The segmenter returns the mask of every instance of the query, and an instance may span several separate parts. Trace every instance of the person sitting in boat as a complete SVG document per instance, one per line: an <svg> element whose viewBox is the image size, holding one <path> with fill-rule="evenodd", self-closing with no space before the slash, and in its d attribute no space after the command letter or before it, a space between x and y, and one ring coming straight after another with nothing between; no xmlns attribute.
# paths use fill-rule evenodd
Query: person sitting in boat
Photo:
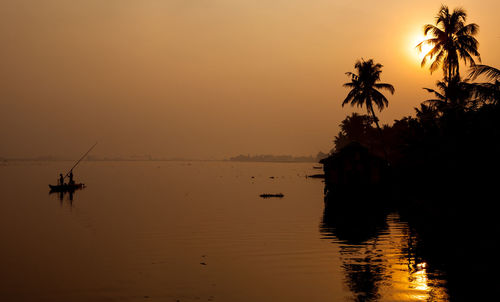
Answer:
<svg viewBox="0 0 500 302"><path fill-rule="evenodd" d="M62 185L60 186L64 185L64 178L62 174L60 174L59 179L59 185Z"/></svg>
<svg viewBox="0 0 500 302"><path fill-rule="evenodd" d="M73 174L71 169L69 176L69 185L74 185Z"/></svg>

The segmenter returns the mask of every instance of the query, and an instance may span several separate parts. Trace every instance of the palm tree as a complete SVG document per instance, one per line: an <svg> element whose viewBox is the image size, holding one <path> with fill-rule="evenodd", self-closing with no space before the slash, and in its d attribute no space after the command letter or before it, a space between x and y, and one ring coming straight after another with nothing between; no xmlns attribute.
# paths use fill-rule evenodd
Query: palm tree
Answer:
<svg viewBox="0 0 500 302"><path fill-rule="evenodd" d="M446 94L447 96L447 86L445 82L443 81L437 81L436 85L440 91L434 89L428 88L422 88L425 90L430 93L434 95L434 99L429 99L425 101L420 105L422 106L426 106L430 109L435 110L442 112L445 108L447 104L448 104ZM417 108L417 115L419 113ZM427 105L424 104L426 103Z"/></svg>
<svg viewBox="0 0 500 302"><path fill-rule="evenodd" d="M443 112L449 109L464 109L476 102L471 99L473 88L471 84L467 82L468 80L462 81L459 76L457 76L447 81L438 81L436 84L438 90L427 88L422 88L435 96L434 98L425 101L431 108L440 112Z"/></svg>
<svg viewBox="0 0 500 302"><path fill-rule="evenodd" d="M433 37L422 42L417 45L417 49L421 50L423 45L431 45L433 47L424 57L421 63L422 68L428 60L433 60L430 66L431 73L436 70L441 66L446 80L450 80L459 75L459 59L462 59L466 64L475 65L474 57L481 61L478 49L479 42L473 37L478 33L479 26L473 23L465 25L467 13L461 8L457 8L450 14L448 7L446 5L442 5L440 10L436 17L436 25L428 24L424 26L424 35L430 33Z"/></svg>
<svg viewBox="0 0 500 302"><path fill-rule="evenodd" d="M342 107L349 102L352 106L356 105L359 107L365 106L369 114L373 115L373 119L376 124L377 128L381 131L378 121L373 108L374 103L380 111L388 106L388 100L378 89L386 89L393 95L395 90L391 84L383 83L378 83L380 80L380 76L382 65L378 63L376 65L371 58L369 61L360 60L355 63L355 69L357 70L357 74L350 72L345 73L351 77L351 82L346 83L342 86L351 89L342 104Z"/></svg>
<svg viewBox="0 0 500 302"><path fill-rule="evenodd" d="M417 119L421 122L425 123L429 121L433 121L437 118L438 113L435 107L431 104L427 105L423 103L421 103L419 108L415 107L416 115ZM439 102L442 100L440 99L437 101ZM437 93L436 91L437 95L441 95Z"/></svg>
<svg viewBox="0 0 500 302"><path fill-rule="evenodd" d="M349 102L352 106L356 105L359 107L365 106L369 114L371 114L383 141L382 132L373 108L373 103L378 107L379 111L388 106L388 100L378 89L386 89L393 95L395 90L391 84L383 83L379 83L382 65L378 63L376 65L372 59L367 61L361 60L357 61L354 66L357 71L357 73L348 72L345 74L351 77L351 82L346 83L342 86L351 89L345 99L342 103L342 107ZM387 154L384 146L384 153L387 161Z"/></svg>
<svg viewBox="0 0 500 302"><path fill-rule="evenodd" d="M494 67L486 65L476 65L472 66L469 72L469 78L473 80L475 80L478 76L483 75L489 80L494 81L500 81L500 70Z"/></svg>
<svg viewBox="0 0 500 302"><path fill-rule="evenodd" d="M498 104L500 100L500 70L494 67L486 65L476 65L472 66L469 72L469 79L474 80L481 75L485 76L488 82L471 84L473 90L474 96L480 100L485 103L489 101L495 104Z"/></svg>

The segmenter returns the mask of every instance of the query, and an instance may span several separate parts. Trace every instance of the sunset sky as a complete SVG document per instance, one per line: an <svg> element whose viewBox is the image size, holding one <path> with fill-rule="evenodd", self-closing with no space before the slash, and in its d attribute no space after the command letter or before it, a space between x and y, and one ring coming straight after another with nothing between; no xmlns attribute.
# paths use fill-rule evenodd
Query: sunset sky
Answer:
<svg viewBox="0 0 500 302"><path fill-rule="evenodd" d="M422 25L433 22L442 2L430 1L234 0L0 0L0 157L26 157L49 155L77 158L95 142L99 141L94 154L105 156L130 156L136 154L149 154L156 157L178 157L202 159L221 159L240 154L274 154L315 155L318 151L329 152L341 121L353 109L340 106L348 91L341 85L349 80L344 73L352 70L355 60L372 58L383 65L382 81L393 84L396 89L395 95L386 94L390 107L379 114L383 123L391 123L394 119L413 114L413 109L428 96L422 87L432 87L442 74L439 70L431 76L429 71L420 67L419 56L414 47L422 38ZM451 9L460 6L468 12L468 22L480 25L479 48L483 64L500 67L500 1L444 1Z"/></svg>

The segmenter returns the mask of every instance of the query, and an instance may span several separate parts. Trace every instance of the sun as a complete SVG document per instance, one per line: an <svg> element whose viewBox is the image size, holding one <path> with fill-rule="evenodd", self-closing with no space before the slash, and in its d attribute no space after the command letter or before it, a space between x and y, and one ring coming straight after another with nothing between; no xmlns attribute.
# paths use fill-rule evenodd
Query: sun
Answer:
<svg viewBox="0 0 500 302"><path fill-rule="evenodd" d="M418 59L420 63L424 57L433 47L433 45L427 44L423 44L421 48L421 50L417 49L417 45L423 41L424 41L430 38L429 36L426 36L422 34L415 34L412 38L410 44L410 49L412 54L414 58Z"/></svg>

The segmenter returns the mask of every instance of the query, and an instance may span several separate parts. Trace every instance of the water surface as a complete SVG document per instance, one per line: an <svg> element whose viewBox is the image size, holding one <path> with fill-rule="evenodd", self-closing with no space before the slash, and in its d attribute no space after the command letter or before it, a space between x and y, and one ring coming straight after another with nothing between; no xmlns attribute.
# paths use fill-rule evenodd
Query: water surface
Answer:
<svg viewBox="0 0 500 302"><path fill-rule="evenodd" d="M47 183L56 183L58 174L71 166L72 162L10 162L0 166L0 237L2 241L0 252L0 300L6 301L293 301L420 301L446 298L445 283L440 275L415 258L412 252L412 233L396 214L385 215L361 238L350 238L350 233L356 226L341 224L324 211L322 180L306 178L305 175L318 173L310 163L163 162L83 162L75 172L75 180L87 183L87 188L68 195L49 194ZM284 193L283 199L263 199L258 196L263 193Z"/></svg>

